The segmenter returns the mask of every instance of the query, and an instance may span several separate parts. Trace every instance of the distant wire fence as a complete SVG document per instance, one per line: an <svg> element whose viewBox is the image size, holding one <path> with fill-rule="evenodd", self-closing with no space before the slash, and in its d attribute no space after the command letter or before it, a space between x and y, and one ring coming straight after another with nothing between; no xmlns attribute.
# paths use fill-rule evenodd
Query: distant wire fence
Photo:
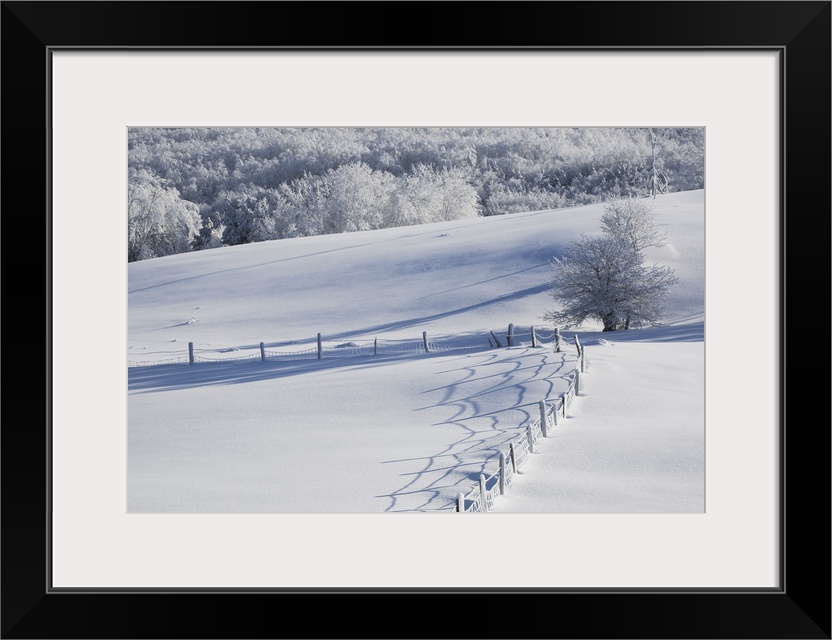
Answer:
<svg viewBox="0 0 832 640"><path fill-rule="evenodd" d="M581 378L588 368L585 350L576 334L574 339L578 357L576 368L571 376L567 390L556 398L545 398L539 402L539 417L526 425L523 435L508 444L508 448L498 453L498 469L490 475L480 474L478 484L467 492L458 492L453 510L457 513L471 513L491 511L497 498L505 493L512 483L519 470L535 452L539 439L550 437L561 420L566 418L568 408L580 393ZM558 330L555 334L558 348L562 346Z"/></svg>
<svg viewBox="0 0 832 640"><path fill-rule="evenodd" d="M421 339L357 339L325 345L322 334L318 332L315 346L294 350L277 350L266 347L264 342L260 342L259 349L249 347L246 354L237 348L195 350L193 341L188 343L187 351L173 352L170 357L161 360L143 361L128 360L128 368L176 364L225 363L311 360L340 357L383 356L388 355L437 353L479 349L479 344L452 344L428 339L427 331L423 331ZM490 348L520 346L530 344L534 347L549 345L557 352L561 351L563 342L559 330L543 331L532 326L517 328L511 323L505 332L496 333L492 330L486 337Z"/></svg>

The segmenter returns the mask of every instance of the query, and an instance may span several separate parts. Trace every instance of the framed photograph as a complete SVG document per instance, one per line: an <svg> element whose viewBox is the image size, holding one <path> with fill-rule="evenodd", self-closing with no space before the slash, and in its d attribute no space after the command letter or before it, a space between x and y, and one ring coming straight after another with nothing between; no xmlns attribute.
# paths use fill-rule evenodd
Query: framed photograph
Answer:
<svg viewBox="0 0 832 640"><path fill-rule="evenodd" d="M704 282L705 278L705 127L164 127L128 128L128 299L127 514L412 514L416 513L705 514ZM309 75L326 74L315 59L296 59L292 65L311 65Z"/></svg>
<svg viewBox="0 0 832 640"><path fill-rule="evenodd" d="M313 637L830 638L828 386L786 300L828 301L830 188L830 2L263 3L3 2L6 415L3 448L2 637ZM618 288L603 301L556 295L611 256ZM351 615L290 624L283 612L291 605L349 607ZM32 309L46 324L35 340L25 340ZM17 232L16 220L37 221L33 234ZM45 362L32 377L19 362Z"/></svg>

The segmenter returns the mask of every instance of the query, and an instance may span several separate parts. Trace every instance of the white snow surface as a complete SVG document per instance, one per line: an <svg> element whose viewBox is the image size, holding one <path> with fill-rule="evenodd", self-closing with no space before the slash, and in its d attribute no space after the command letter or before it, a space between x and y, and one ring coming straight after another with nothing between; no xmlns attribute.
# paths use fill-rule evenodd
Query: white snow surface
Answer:
<svg viewBox="0 0 832 640"><path fill-rule="evenodd" d="M679 280L669 301L664 327L603 333L595 325L561 330L565 349L552 349L553 327L540 318L555 304L550 295L551 259L582 234L598 234L603 204L330 236L282 240L203 251L131 263L128 269L128 511L135 513L320 513L453 512L456 494L472 491L480 475L496 472L499 458L537 416L539 401L565 392L578 364L575 335L586 348L587 366L578 396L493 506L496 513L702 513L704 509L704 193L694 191L663 195L652 201L669 243L647 251L649 259L673 267ZM514 345L506 347L507 325L514 324ZM188 343L193 343L194 364L189 365ZM491 331L502 346L492 347ZM532 346L530 326L539 336ZM323 356L317 358L319 332Z"/></svg>

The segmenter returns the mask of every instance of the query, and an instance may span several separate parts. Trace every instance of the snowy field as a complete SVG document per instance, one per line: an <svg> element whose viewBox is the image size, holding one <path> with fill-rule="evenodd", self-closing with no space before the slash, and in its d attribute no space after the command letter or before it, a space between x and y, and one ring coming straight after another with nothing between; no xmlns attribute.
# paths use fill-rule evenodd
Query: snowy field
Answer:
<svg viewBox="0 0 832 640"><path fill-rule="evenodd" d="M603 204L575 208L236 246L130 263L128 290L128 511L135 513L330 513L451 512L457 493L471 491L481 473L494 473L498 457L538 414L538 402L565 392L578 365L573 331L563 329L564 351L552 349L553 328L540 319L554 303L550 296L551 259L582 234L598 234ZM494 511L553 513L701 513L704 509L704 199L702 190L661 196L652 202L670 243L646 251L648 258L674 268L680 281L671 294L665 327L603 334L595 327L581 327L578 333L590 365L582 380L582 392L496 504ZM507 325L515 328L514 345L506 347ZM189 365L188 343L193 343L194 365Z"/></svg>

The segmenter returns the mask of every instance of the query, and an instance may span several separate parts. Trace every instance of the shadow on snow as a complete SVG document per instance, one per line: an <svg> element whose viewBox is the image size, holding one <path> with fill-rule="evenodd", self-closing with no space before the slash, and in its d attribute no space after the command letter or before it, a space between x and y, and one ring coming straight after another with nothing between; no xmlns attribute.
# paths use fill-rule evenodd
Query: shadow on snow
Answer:
<svg viewBox="0 0 832 640"><path fill-rule="evenodd" d="M404 485L395 491L378 497L389 499L388 512L448 510L452 505L452 499L456 492L466 492L477 483L480 474L491 475L498 467L499 454L508 450L510 443L523 436L527 425L539 417L539 401L545 398L554 398L567 389L576 358L564 352L542 351L528 347L514 347L497 351L482 362L441 373L460 374L453 383L422 391L423 395L434 398L432 403L415 410L420 411L441 407L448 408L452 413L446 420L433 424L438 428L452 428L457 434L447 447L433 455L417 458L387 460L382 464L402 464L421 463L420 468L403 472ZM422 498L417 507L399 508L399 501L405 498L412 499L416 494ZM531 353L541 356L532 366L528 364ZM484 397L497 395L500 400L483 403ZM484 409L496 404L505 408L496 411Z"/></svg>

